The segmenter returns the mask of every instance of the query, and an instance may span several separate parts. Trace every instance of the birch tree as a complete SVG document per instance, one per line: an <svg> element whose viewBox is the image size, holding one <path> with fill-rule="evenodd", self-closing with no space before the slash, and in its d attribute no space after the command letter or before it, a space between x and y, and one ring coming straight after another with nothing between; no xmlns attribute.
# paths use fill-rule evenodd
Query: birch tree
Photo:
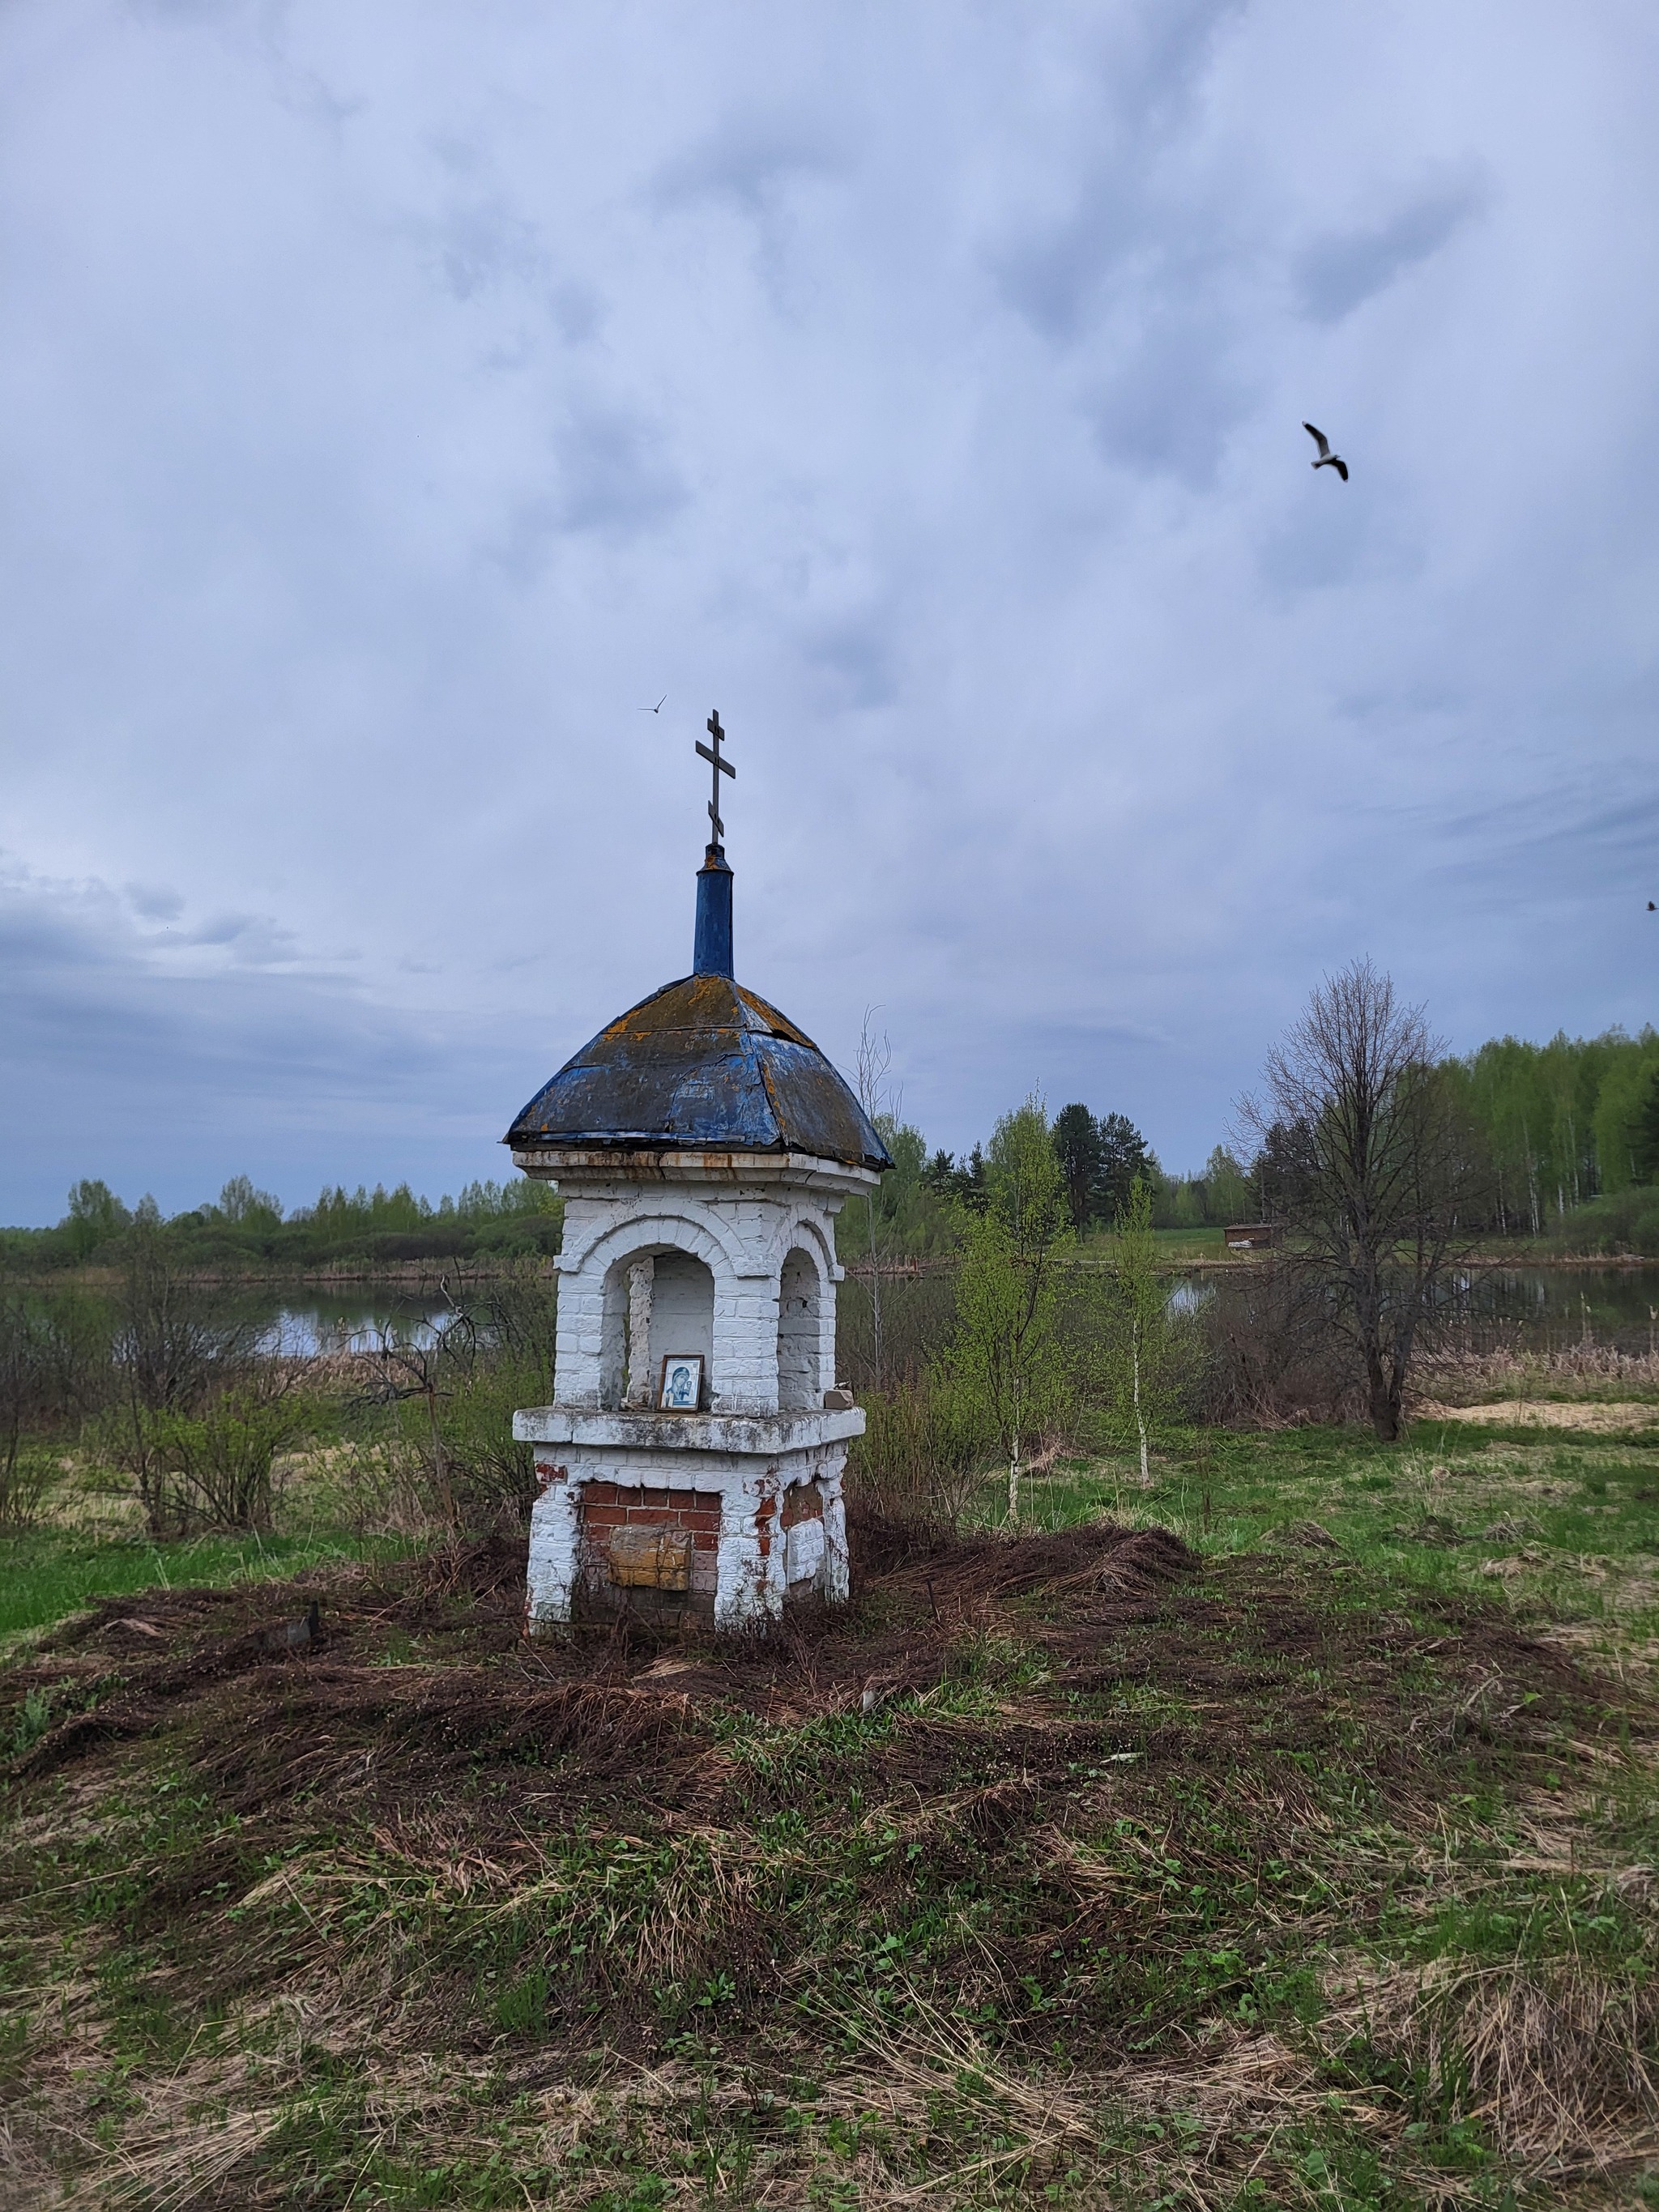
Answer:
<svg viewBox="0 0 1659 2212"><path fill-rule="evenodd" d="M1067 1406L1072 1368L1060 1330L1060 1265L1073 1240L1069 1204L1043 1104L1035 1095L997 1123L987 1158L988 1200L984 1213L963 1212L963 1258L958 1277L957 1332L947 1360L951 1380L997 1443L1007 1474L1007 1519L1018 1522L1024 1463L1032 1443Z"/></svg>
<svg viewBox="0 0 1659 2212"><path fill-rule="evenodd" d="M1141 1483L1150 1487L1150 1451L1179 1423L1182 1401L1182 1343L1170 1310L1168 1288L1159 1271L1150 1186L1144 1178L1136 1177L1120 1216L1109 1263L1106 1331L1108 1394L1113 1430L1138 1452Z"/></svg>

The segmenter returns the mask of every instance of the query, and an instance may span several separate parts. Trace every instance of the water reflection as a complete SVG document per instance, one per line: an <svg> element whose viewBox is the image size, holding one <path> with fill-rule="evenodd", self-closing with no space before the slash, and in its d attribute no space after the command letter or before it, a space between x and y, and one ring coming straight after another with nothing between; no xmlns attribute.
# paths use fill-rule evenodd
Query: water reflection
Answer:
<svg viewBox="0 0 1659 2212"><path fill-rule="evenodd" d="M1632 1353L1659 1351L1659 1265L1620 1267L1542 1267L1473 1266L1457 1271L1446 1285L1447 1319L1472 1352L1503 1349L1547 1352L1587 1342ZM1179 1280L1169 1296L1171 1314L1194 1313L1213 1293L1218 1276L1208 1271Z"/></svg>
<svg viewBox="0 0 1659 2212"><path fill-rule="evenodd" d="M1449 1288L1453 1317L1477 1350L1510 1344L1524 1350L1557 1350L1575 1343L1591 1342L1628 1352L1652 1352L1659 1337L1659 1266L1621 1267L1473 1267L1461 1272Z"/></svg>
<svg viewBox="0 0 1659 2212"><path fill-rule="evenodd" d="M350 1299L293 1294L262 1322L256 1346L262 1353L295 1358L377 1352L390 1340L424 1348L434 1344L445 1326L454 1319L452 1310L428 1301L365 1297Z"/></svg>

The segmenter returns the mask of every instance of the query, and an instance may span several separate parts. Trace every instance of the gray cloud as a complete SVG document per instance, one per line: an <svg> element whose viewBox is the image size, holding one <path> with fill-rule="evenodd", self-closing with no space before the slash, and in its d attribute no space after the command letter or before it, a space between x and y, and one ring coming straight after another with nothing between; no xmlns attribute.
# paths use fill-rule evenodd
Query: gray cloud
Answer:
<svg viewBox="0 0 1659 2212"><path fill-rule="evenodd" d="M559 515L564 528L635 534L662 521L684 504L686 495L668 453L667 442L660 430L638 416L618 407L586 406L577 410L556 440L561 483Z"/></svg>
<svg viewBox="0 0 1659 2212"><path fill-rule="evenodd" d="M1412 198L1381 222L1324 235L1303 250L1296 260L1295 276L1304 311L1316 322L1336 323L1388 288L1407 271L1431 258L1481 212L1486 196L1481 179L1468 175L1434 185Z"/></svg>
<svg viewBox="0 0 1659 2212"><path fill-rule="evenodd" d="M463 302L507 281L544 277L549 264L545 247L534 226L497 200L485 200L455 207L429 232L428 248L441 283L454 299Z"/></svg>
<svg viewBox="0 0 1659 2212"><path fill-rule="evenodd" d="M260 1158L292 1200L313 1194L334 1151L348 1181L441 1171L459 1128L486 1149L514 1083L529 1084L534 1066L475 1037L486 1097L454 1082L455 1035L392 1013L318 969L252 975L244 965L181 971L169 958L173 948L136 933L102 884L48 883L12 868L0 878L0 1029L9 1042L0 1061L0 1104L8 1128L10 1210L22 1218L56 1218L69 1182L78 1173L102 1174L131 1198L155 1188L174 1206L207 1196L249 1158ZM185 943L212 948L241 933L219 922L186 933Z"/></svg>
<svg viewBox="0 0 1659 2212"><path fill-rule="evenodd" d="M183 910L185 902L182 895L170 887L130 883L125 886L126 896L136 912L146 919L167 921L175 921Z"/></svg>
<svg viewBox="0 0 1659 2212"><path fill-rule="evenodd" d="M494 1138L538 1082L614 1012L685 968L706 793L691 742L718 702L740 771L727 811L743 973L844 1060L878 1001L911 1110L938 1143L968 1144L1031 1085L1133 1114L1171 1164L1200 1160L1312 980L1368 951L1458 1039L1647 1018L1654 977L1628 933L1651 841L1652 613L1659 465L1650 55L1615 16L1532 10L1506 20L1500 72L1485 21L1419 0L1372 15L1300 0L1063 0L1046 10L852 6L410 9L391 0L168 9L86 0L66 40L59 0L0 10L0 836L16 864L0 881L0 1218L51 1215L84 1172L183 1205L239 1171L295 1200L329 1177L410 1174L435 1189L501 1170ZM1324 422L1354 465L1347 486L1310 471L1303 417ZM1446 422L1480 426L1450 459Z"/></svg>

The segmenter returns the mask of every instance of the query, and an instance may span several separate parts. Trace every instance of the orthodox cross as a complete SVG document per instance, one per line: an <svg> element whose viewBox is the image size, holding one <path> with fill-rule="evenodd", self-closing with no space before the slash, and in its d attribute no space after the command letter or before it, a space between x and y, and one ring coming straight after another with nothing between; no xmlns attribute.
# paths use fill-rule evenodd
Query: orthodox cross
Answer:
<svg viewBox="0 0 1659 2212"><path fill-rule="evenodd" d="M713 827L713 843L718 848L723 844L724 824L720 814L720 778L721 775L734 778L736 772L732 763L722 756L720 749L726 735L720 721L718 709L711 711L706 726L713 739L713 747L696 740L696 750L712 764L712 796L708 809Z"/></svg>

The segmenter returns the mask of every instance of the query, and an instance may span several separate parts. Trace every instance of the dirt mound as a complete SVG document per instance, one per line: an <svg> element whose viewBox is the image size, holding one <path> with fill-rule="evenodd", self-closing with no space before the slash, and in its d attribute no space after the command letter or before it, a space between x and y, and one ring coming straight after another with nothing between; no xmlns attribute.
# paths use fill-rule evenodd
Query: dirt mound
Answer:
<svg viewBox="0 0 1659 2212"><path fill-rule="evenodd" d="M443 1550L392 1566L338 1570L282 1584L149 1593L109 1601L77 1618L0 1680L0 1742L29 1699L49 1723L21 1746L9 1771L25 1783L120 1741L183 1735L240 1810L323 1787L349 1767L381 1802L421 1799L447 1778L497 1763L559 1765L570 1802L627 1795L672 1807L708 1799L702 1781L688 1796L673 1778L679 1749L707 1767L710 1719L720 1711L777 1726L917 1703L913 1782L930 1787L957 1758L957 1735L933 1758L927 1700L981 1667L984 1650L1019 1650L1073 1696L1147 1687L1186 1701L1202 1694L1205 1722L1181 1729L1179 1756L1202 1765L1231 1761L1266 1700L1309 1746L1334 1736L1335 1686L1377 1730L1375 1771L1402 1774L1419 1765L1424 1719L1405 1680L1426 1651L1453 1669L1462 1734L1489 1717L1488 1680L1516 1686L1506 1752L1547 1730L1588 1686L1561 1653L1519 1635L1498 1612L1443 1602L1429 1632L1319 1601L1340 1568L1325 1557L1229 1560L1201 1583L1197 1557L1170 1531L1102 1523L1048 1534L955 1535L865 1525L854 1532L867 1567L849 1608L805 1608L763 1633L664 1638L629 1621L532 1644L522 1637L523 1548L506 1541Z"/></svg>
<svg viewBox="0 0 1659 2212"><path fill-rule="evenodd" d="M523 1547L508 1542L441 1549L391 1570L349 1569L284 1583L150 1593L102 1601L44 1641L40 1659L11 1671L0 1699L39 1690L75 1706L11 1762L15 1778L40 1776L103 1741L151 1735L170 1725L169 1711L245 1677L244 1698L282 1705L285 1718L317 1731L331 1719L358 1734L379 1731L410 1774L483 1749L510 1758L532 1742L558 1752L579 1737L598 1774L646 1738L678 1725L692 1703L714 1700L770 1717L860 1708L939 1683L955 1643L1011 1600L1048 1601L1100 1626L1132 1621L1159 1588L1192 1571L1196 1559L1171 1532L1103 1524L1042 1535L951 1535L881 1531L878 1540L908 1554L890 1571L866 1574L852 1608L803 1607L780 1626L740 1636L679 1635L668 1644L647 1625L624 1621L531 1645L522 1638ZM414 1638L423 1646L418 1664L387 1665Z"/></svg>
<svg viewBox="0 0 1659 2212"><path fill-rule="evenodd" d="M910 1555L869 1577L869 1588L886 1592L929 1591L939 1606L994 1602L1048 1589L1056 1594L1088 1590L1147 1591L1194 1571L1199 1559L1173 1532L1161 1528L1132 1528L1111 1523L1097 1523L1048 1533L1013 1536L993 1534L940 1538L926 1552Z"/></svg>

